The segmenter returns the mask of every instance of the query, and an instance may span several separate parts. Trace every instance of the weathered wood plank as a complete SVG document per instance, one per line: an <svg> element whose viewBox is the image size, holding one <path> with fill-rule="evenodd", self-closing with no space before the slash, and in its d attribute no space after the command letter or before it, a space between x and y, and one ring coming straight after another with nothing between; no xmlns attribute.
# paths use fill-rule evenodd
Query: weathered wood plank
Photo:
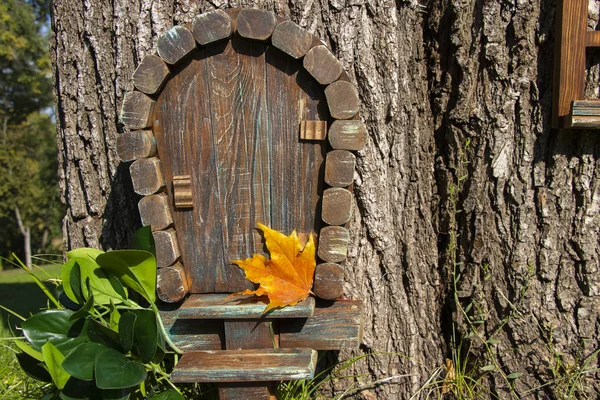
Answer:
<svg viewBox="0 0 600 400"><path fill-rule="evenodd" d="M175 208L193 208L193 190L192 183L190 175L182 175L178 176L173 176L173 191Z"/></svg>
<svg viewBox="0 0 600 400"><path fill-rule="evenodd" d="M159 268L157 271L157 294L160 300L167 303L176 303L180 301L185 297L189 290L188 280L182 264L177 262L175 265L167 267Z"/></svg>
<svg viewBox="0 0 600 400"><path fill-rule="evenodd" d="M200 45L205 45L231 37L233 31L232 22L229 16L222 10L215 10L196 16L193 22L192 32L195 39Z"/></svg>
<svg viewBox="0 0 600 400"><path fill-rule="evenodd" d="M573 128L589 129L600 128L600 100L578 100L580 101L573 101L570 118L570 126Z"/></svg>
<svg viewBox="0 0 600 400"><path fill-rule="evenodd" d="M266 321L258 319L252 320L224 320L226 347L227 350L278 348L278 340L272 328L272 321Z"/></svg>
<svg viewBox="0 0 600 400"><path fill-rule="evenodd" d="M153 235L156 251L156 261L159 268L170 266L176 262L179 259L180 253L175 230L171 228L163 231L153 231Z"/></svg>
<svg viewBox="0 0 600 400"><path fill-rule="evenodd" d="M327 121L309 121L303 120L300 124L300 138L304 140L325 140L327 136Z"/></svg>
<svg viewBox="0 0 600 400"><path fill-rule="evenodd" d="M319 235L318 256L323 260L327 262L337 263L345 260L347 256L348 245L349 241L349 231L345 228L337 226L331 226L322 228Z"/></svg>
<svg viewBox="0 0 600 400"><path fill-rule="evenodd" d="M344 270L340 265L332 263L325 263L317 265L315 272L313 291L317 297L327 300L332 300L341 297L343 294Z"/></svg>
<svg viewBox="0 0 600 400"><path fill-rule="evenodd" d="M331 52L325 46L322 45L311 48L305 55L303 62L304 68L322 85L328 85L338 79L341 75L343 71L343 66Z"/></svg>
<svg viewBox="0 0 600 400"><path fill-rule="evenodd" d="M346 187L352 184L354 177L354 172L356 161L356 157L348 151L344 150L334 150L327 153L325 172L325 182L329 185L335 187Z"/></svg>
<svg viewBox="0 0 600 400"><path fill-rule="evenodd" d="M151 95L156 93L160 90L170 73L168 66L165 63L158 55L150 54L145 56L134 72L132 78L135 88L142 92Z"/></svg>
<svg viewBox="0 0 600 400"><path fill-rule="evenodd" d="M268 299L254 296L238 296L232 297L228 294L219 293L221 294L196 294L189 297L180 308L179 313L179 317L183 319L209 319L218 318L227 319L274 318L297 318L308 317L312 315L314 311L315 303L314 298L310 297L294 306L290 306L272 310L267 314L263 314L264 310L268 303Z"/></svg>
<svg viewBox="0 0 600 400"><path fill-rule="evenodd" d="M274 400L269 390L269 385L265 385L264 383L223 383L219 385L219 400Z"/></svg>
<svg viewBox="0 0 600 400"><path fill-rule="evenodd" d="M178 311L176 310L161 310L160 315L162 322L169 337L175 344L179 348L185 353L192 351L205 350L220 350L224 349L225 338L224 337L224 325L222 320L205 320L201 321L193 320L178 319Z"/></svg>
<svg viewBox="0 0 600 400"><path fill-rule="evenodd" d="M335 302L325 301L320 301L315 309L314 316L309 318L278 319L280 348L295 348L304 347L319 350L352 349L358 347L362 339L361 303L357 300L336 300ZM204 320L180 319L178 310L172 311L161 311L161 317L168 333L170 338L185 352L201 350L217 350L225 348L224 324L222 320Z"/></svg>
<svg viewBox="0 0 600 400"><path fill-rule="evenodd" d="M322 166L326 147L324 142L306 142L298 139L297 130L302 120L327 120L328 114L322 89L301 66L300 63L288 57L282 57L279 51L271 48L266 51L267 71L268 104L271 132L269 145L271 158L271 194L272 198L271 213L271 227L287 234L296 229L300 232L318 232L320 225L320 195L322 190L323 172ZM282 104L294 105L291 107L281 107Z"/></svg>
<svg viewBox="0 0 600 400"><path fill-rule="evenodd" d="M353 196L351 192L346 189L336 187L325 190L323 194L322 205L322 218L324 222L330 225L342 225L350 221L352 213L352 202Z"/></svg>
<svg viewBox="0 0 600 400"><path fill-rule="evenodd" d="M338 300L334 302L326 302L318 306L313 317L305 320L299 319L286 320L280 324L280 347L285 348L305 347L320 350L349 349L357 349L362 341L363 331L363 326L360 300Z"/></svg>
<svg viewBox="0 0 600 400"><path fill-rule="evenodd" d="M156 141L151 130L137 130L139 131L125 132L117 137L117 153L122 161L133 161L142 158L151 157L156 154Z"/></svg>
<svg viewBox="0 0 600 400"><path fill-rule="evenodd" d="M359 103L358 92L355 86L349 82L343 81L336 81L325 88L325 94L331 116L336 119L349 119L355 116L359 110Z"/></svg>
<svg viewBox="0 0 600 400"><path fill-rule="evenodd" d="M148 195L156 193L165 187L165 180L162 172L160 160L156 157L152 157L150 158L143 158L136 161L131 164L129 169L134 191L138 194L143 195Z"/></svg>
<svg viewBox="0 0 600 400"><path fill-rule="evenodd" d="M555 64L553 80L553 116L552 123L554 128L567 127L572 100L583 99L585 88L586 51L586 37L588 14L588 5L586 1L558 0L556 7L557 12L556 29L557 34L555 54Z"/></svg>
<svg viewBox="0 0 600 400"><path fill-rule="evenodd" d="M310 349L254 349L252 350L232 350L195 352L184 354L171 375L172 381L177 383L194 382L247 382L268 380L272 381L306 379L311 379L314 375L317 358L317 352Z"/></svg>
<svg viewBox="0 0 600 400"><path fill-rule="evenodd" d="M204 188L216 188L218 184L216 171L217 166L214 152L210 102L211 88L206 61L208 57L222 57L224 43L220 42L204 47L200 47L188 64L180 67L163 89L158 99L154 117L158 122L153 129L161 155L164 172L168 182L175 176L190 175L194 180L193 209L177 209L173 216L180 240L179 246L183 263L191 282L190 291L194 293L225 291L226 287L224 283L226 278L224 253L226 246L223 236L223 222L226 218L221 213L221 208L212 191ZM167 185L168 195L173 196L172 185ZM200 97L205 101L194 101Z"/></svg>
<svg viewBox="0 0 600 400"><path fill-rule="evenodd" d="M366 143L368 134L366 127L362 121L358 120L338 120L333 122L329 130L329 141L333 149L359 151L363 149Z"/></svg>
<svg viewBox="0 0 600 400"><path fill-rule="evenodd" d="M305 29L290 20L279 23L275 28L271 39L273 46L294 58L298 59L302 57L311 49L313 41L313 35Z"/></svg>
<svg viewBox="0 0 600 400"><path fill-rule="evenodd" d="M132 130L143 129L151 126L151 116L154 104L154 101L149 97L143 93L138 91L133 91L125 93L120 114L120 121L128 128Z"/></svg>
<svg viewBox="0 0 600 400"><path fill-rule="evenodd" d="M168 202L168 196L164 193L160 193L154 195L146 196L139 201L138 206L142 224L144 226L151 226L152 230L163 230L170 226L173 222L172 214Z"/></svg>
<svg viewBox="0 0 600 400"><path fill-rule="evenodd" d="M168 64L174 65L180 62L197 47L193 34L186 28L182 26L175 26L157 38L157 54Z"/></svg>
<svg viewBox="0 0 600 400"><path fill-rule="evenodd" d="M271 37L276 25L276 16L271 12L266 10L254 9L242 9L237 16L236 25L237 33L243 38L263 41L267 41Z"/></svg>

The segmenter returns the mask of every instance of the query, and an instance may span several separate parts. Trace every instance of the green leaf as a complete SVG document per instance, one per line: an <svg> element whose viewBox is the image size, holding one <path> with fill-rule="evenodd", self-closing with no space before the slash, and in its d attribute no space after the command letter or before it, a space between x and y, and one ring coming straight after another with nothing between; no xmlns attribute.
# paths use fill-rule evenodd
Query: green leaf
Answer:
<svg viewBox="0 0 600 400"><path fill-rule="evenodd" d="M116 309L115 305L111 302L109 309L110 309L110 319L109 323L110 327L112 330L119 331L119 324L121 316L120 312Z"/></svg>
<svg viewBox="0 0 600 400"><path fill-rule="evenodd" d="M94 382L86 381L81 380L74 377L71 377L63 389L60 394L60 399L67 400L97 400L101 397L98 394L99 391L96 387Z"/></svg>
<svg viewBox="0 0 600 400"><path fill-rule="evenodd" d="M72 259L77 260L80 267L81 275L82 292L84 297L86 299L92 294L93 294L96 304L106 305L110 303L111 299L116 302L120 302L124 300L122 296L116 291L105 271L94 261L90 259L78 258L74 258ZM87 283L89 279L89 284Z"/></svg>
<svg viewBox="0 0 600 400"><path fill-rule="evenodd" d="M104 350L108 347L98 343L88 342L90 343L84 343L75 348L67 355L62 363L64 370L76 378L86 381L91 381L94 377L94 365L96 357L100 351Z"/></svg>
<svg viewBox="0 0 600 400"><path fill-rule="evenodd" d="M132 349L134 340L134 332L135 322L138 316L132 312L128 311L123 314L120 319L119 324L119 337L121 345L125 353L129 352Z"/></svg>
<svg viewBox="0 0 600 400"><path fill-rule="evenodd" d="M514 372L516 373L512 373L507 376L507 379L512 380L520 378L524 374L521 372Z"/></svg>
<svg viewBox="0 0 600 400"><path fill-rule="evenodd" d="M73 337L69 337L69 332L74 323L70 318L73 314L73 311L61 309L63 310L48 310L35 314L22 323L21 327L25 336L34 349L41 351L44 344L48 341L56 345L73 340Z"/></svg>
<svg viewBox="0 0 600 400"><path fill-rule="evenodd" d="M61 277L63 284L63 288L64 292L68 298L72 301L77 304L81 304L83 301L83 295L81 289L81 278L80 267L76 258L68 261L62 266L61 271Z"/></svg>
<svg viewBox="0 0 600 400"><path fill-rule="evenodd" d="M129 388L138 385L146 379L147 374L143 365L137 362L132 361L127 358L121 353L112 349L106 349L98 353L95 362L95 379L97 387L101 389L120 389Z"/></svg>
<svg viewBox="0 0 600 400"><path fill-rule="evenodd" d="M43 362L43 356L41 352L35 349L25 342L26 341L20 340L15 340L14 342L17 347L22 351L32 357L39 361Z"/></svg>
<svg viewBox="0 0 600 400"><path fill-rule="evenodd" d="M146 226L137 230L134 234L131 243L131 249L139 250L143 250L151 253L156 256L155 244L154 239L152 234L152 230L150 226Z"/></svg>
<svg viewBox="0 0 600 400"><path fill-rule="evenodd" d="M491 345L497 345L501 343L499 340L495 339L488 339L487 342Z"/></svg>
<svg viewBox="0 0 600 400"><path fill-rule="evenodd" d="M81 258L94 260L98 257L97 256L104 253L104 251L92 248L76 248L66 253L68 259L77 258Z"/></svg>
<svg viewBox="0 0 600 400"><path fill-rule="evenodd" d="M70 317L70 319L74 321L84 317L90 314L90 309L91 311L94 305L94 298L93 294L89 296L89 297L83 306Z"/></svg>
<svg viewBox="0 0 600 400"><path fill-rule="evenodd" d="M109 279L113 288L123 299L127 299L128 297L127 289L125 288L119 279L115 276L111 274L109 277Z"/></svg>
<svg viewBox="0 0 600 400"><path fill-rule="evenodd" d="M46 368L44 367L42 362L40 362L34 358L25 353L17 353L16 357L22 370L28 375L38 380L45 382L52 382L52 379Z"/></svg>
<svg viewBox="0 0 600 400"><path fill-rule="evenodd" d="M129 399L131 391L132 392L132 388L127 388L125 389L103 390L101 392L101 396L102 400L125 400Z"/></svg>
<svg viewBox="0 0 600 400"><path fill-rule="evenodd" d="M497 368L493 365L486 365L481 368L482 371L495 371L496 369Z"/></svg>
<svg viewBox="0 0 600 400"><path fill-rule="evenodd" d="M137 317L134 327L134 345L137 353L143 362L146 363L152 361L156 353L157 349L159 333L156 317L153 311L147 310L135 310L134 312Z"/></svg>
<svg viewBox="0 0 600 400"><path fill-rule="evenodd" d="M48 342L42 346L42 352L44 359L45 364L52 379L52 380L58 389L63 389L69 379L72 376L64 370L61 366L62 362L65 357L51 342Z"/></svg>
<svg viewBox="0 0 600 400"><path fill-rule="evenodd" d="M163 392L156 395L151 398L150 400L185 400L185 398L179 393L175 391L171 390L165 392Z"/></svg>
<svg viewBox="0 0 600 400"><path fill-rule="evenodd" d="M96 260L101 267L118 277L124 284L144 297L150 302L154 303L156 299L155 295L156 279L156 261L154 256L150 253L146 251L136 250L116 250L99 255Z"/></svg>
<svg viewBox="0 0 600 400"><path fill-rule="evenodd" d="M94 320L86 320L86 327L85 331L90 341L102 344L106 347L121 351L121 346L119 342L119 333L101 324Z"/></svg>
<svg viewBox="0 0 600 400"><path fill-rule="evenodd" d="M160 364L163 360L166 355L166 351L163 344L163 346L159 345L157 345L155 354L151 362L155 364Z"/></svg>

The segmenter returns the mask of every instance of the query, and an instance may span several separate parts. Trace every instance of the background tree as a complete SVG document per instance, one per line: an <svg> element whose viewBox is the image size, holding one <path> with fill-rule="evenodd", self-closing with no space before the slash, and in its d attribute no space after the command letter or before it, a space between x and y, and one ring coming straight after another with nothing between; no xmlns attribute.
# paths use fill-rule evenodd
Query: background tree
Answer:
<svg viewBox="0 0 600 400"><path fill-rule="evenodd" d="M32 249L37 252L45 251L50 240L59 234L59 221L61 217L61 208L58 196L56 149L54 133L55 127L48 110L52 100L50 65L48 50L48 4L7 0L0 3L0 112L0 196L0 222L4 228L0 245L0 256L9 257L14 250L29 263ZM20 244L21 240L26 244L23 248Z"/></svg>
<svg viewBox="0 0 600 400"><path fill-rule="evenodd" d="M114 145L121 128L117 116L124 91L132 89L131 75L139 61L152 50L156 38L174 24L189 23L197 13L218 7L251 6L273 10L322 37L341 61L360 90L362 116L369 128L370 141L358 160L357 197L346 293L364 300L365 336L361 352L395 352L399 356L373 356L355 371L385 382L356 396L368 399L391 399L425 395L434 387L460 394L460 379L489 398L554 398L591 395L599 389L596 371L600 307L599 262L600 140L594 131L553 131L550 126L555 13L555 1L404 0L310 1L250 1L108 0L96 1L64 0L53 4L53 36L52 53L57 101L60 156L61 195L68 208L63 227L65 246L123 247L139 224L135 196L132 192L126 166L120 166ZM597 97L597 67L589 67L590 97ZM598 21L596 0L590 0L590 28Z"/></svg>

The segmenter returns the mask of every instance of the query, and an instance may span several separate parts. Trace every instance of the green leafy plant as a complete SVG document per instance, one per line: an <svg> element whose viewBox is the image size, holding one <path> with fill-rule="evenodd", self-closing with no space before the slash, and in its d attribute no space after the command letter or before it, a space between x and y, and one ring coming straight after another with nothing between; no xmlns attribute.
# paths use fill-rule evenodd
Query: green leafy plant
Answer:
<svg viewBox="0 0 600 400"><path fill-rule="evenodd" d="M172 364L166 354L181 353L166 334L155 303L156 263L150 229L144 228L135 235L133 249L104 252L96 249L80 248L67 253L68 260L61 268L62 285L58 287L60 294L56 297L39 279L35 280L48 298L50 307L26 319L13 313L22 320L20 327L25 337L14 340L21 352L17 353L18 362L25 372L38 380L51 383L53 388L46 398L53 399L123 399L135 398L183 399L180 390L168 380L167 365ZM165 387L171 387L168 391L159 390Z"/></svg>

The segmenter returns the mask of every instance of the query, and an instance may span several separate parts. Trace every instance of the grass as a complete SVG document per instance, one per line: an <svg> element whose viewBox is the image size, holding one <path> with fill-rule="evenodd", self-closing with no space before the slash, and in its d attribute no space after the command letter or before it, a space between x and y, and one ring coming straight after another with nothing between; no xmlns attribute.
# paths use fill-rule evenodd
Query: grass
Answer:
<svg viewBox="0 0 600 400"><path fill-rule="evenodd" d="M13 399L17 400L32 399L40 399L44 394L45 384L27 376L20 367L15 355L16 349L12 341L5 339L19 335L16 326L19 321L15 316L9 315L6 311L0 310L0 399ZM0 305L12 310L25 317L30 315L47 306L47 298L25 270L18 268L0 272ZM51 264L40 267L35 267L33 272L36 277L43 281L58 277L60 273L61 265ZM52 288L53 284L48 286Z"/></svg>

